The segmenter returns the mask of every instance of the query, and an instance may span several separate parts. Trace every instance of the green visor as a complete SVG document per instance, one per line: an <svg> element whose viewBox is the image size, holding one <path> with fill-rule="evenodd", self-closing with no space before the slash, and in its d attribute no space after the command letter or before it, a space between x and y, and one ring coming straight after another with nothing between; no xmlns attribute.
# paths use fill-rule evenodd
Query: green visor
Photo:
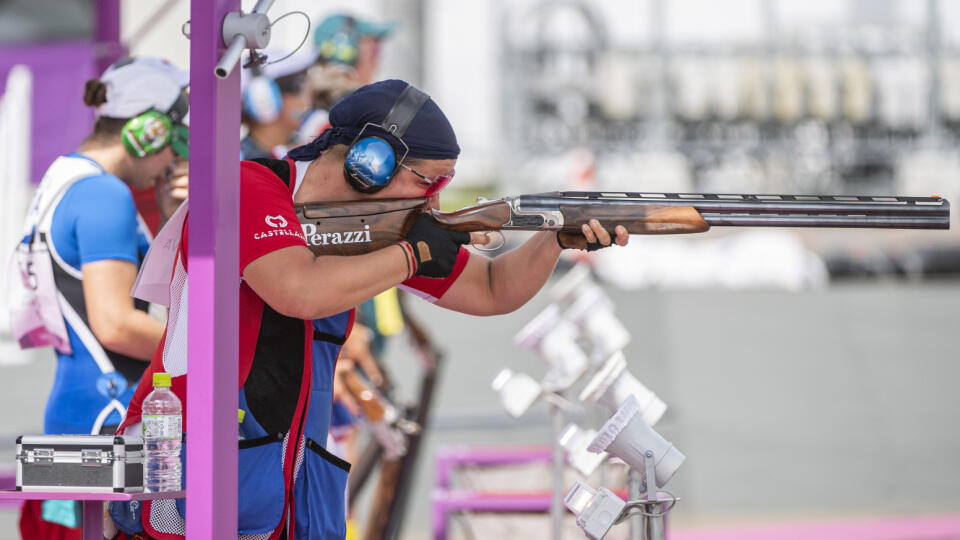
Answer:
<svg viewBox="0 0 960 540"><path fill-rule="evenodd" d="M171 147L177 155L185 159L189 159L189 127L179 123L172 126Z"/></svg>

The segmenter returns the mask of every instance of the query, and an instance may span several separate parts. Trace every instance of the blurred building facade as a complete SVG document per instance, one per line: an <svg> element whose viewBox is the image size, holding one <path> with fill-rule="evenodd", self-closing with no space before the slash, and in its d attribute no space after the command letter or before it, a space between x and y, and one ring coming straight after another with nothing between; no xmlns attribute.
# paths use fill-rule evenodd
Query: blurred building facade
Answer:
<svg viewBox="0 0 960 540"><path fill-rule="evenodd" d="M603 189L800 192L876 192L913 191L914 164L924 167L932 160L952 174L960 174L955 148L960 137L960 0L810 0L735 0L719 3L697 0L488 0L467 3L432 0L373 0L339 1L276 0L270 18L302 9L316 23L334 10L399 23L397 31L384 45L380 77L405 77L430 92L451 116L464 149L457 183L498 183L504 192L582 184L586 173ZM94 0L67 3L17 0L0 5L0 46L89 38ZM185 68L189 65L189 42L179 29L189 17L188 0L149 3L121 0L122 38L132 53L162 54ZM273 43L293 49L300 40L302 20L292 16L274 27ZM946 196L957 182L945 182L935 191ZM44 17L53 11L65 16ZM243 0L247 10L255 1Z"/></svg>
<svg viewBox="0 0 960 540"><path fill-rule="evenodd" d="M518 149L511 167L539 186L557 182L557 173L549 164L588 157L595 162L595 182L603 190L823 193L951 192L957 189L957 144L960 134L960 45L959 3L951 0L916 2L850 0L845 2L734 1L712 6L707 2L649 0L633 12L636 32L631 37L612 2L549 1L514 3L504 12L503 95L512 97L502 117L511 148ZM943 177L931 187L917 168L930 159L937 161Z"/></svg>

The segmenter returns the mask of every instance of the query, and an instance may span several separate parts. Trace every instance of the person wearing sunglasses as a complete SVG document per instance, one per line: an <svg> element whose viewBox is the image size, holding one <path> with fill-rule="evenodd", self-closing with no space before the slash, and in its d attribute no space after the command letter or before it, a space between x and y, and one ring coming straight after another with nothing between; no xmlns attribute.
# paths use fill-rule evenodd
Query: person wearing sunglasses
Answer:
<svg viewBox="0 0 960 540"><path fill-rule="evenodd" d="M402 80L386 80L364 86L337 104L330 112L331 127L311 143L291 150L284 160L258 160L241 162L239 242L239 340L240 406L245 412L240 428L245 440L239 449L238 533L292 533L295 538L344 538L344 492L349 465L325 449L331 418L333 374L337 358L354 321L354 308L383 291L398 285L441 307L473 315L496 315L516 310L536 294L550 276L563 248L555 232L539 232L514 250L493 259L464 250L472 236L438 227L427 214L418 218L402 242L358 256L316 256L309 248L307 234L299 222L293 204L301 202L424 198L434 207L451 179L460 150L452 125L434 100ZM185 326L185 305L171 305L167 332L147 373L165 371L173 375L172 390L186 403L188 364L185 344L177 329ZM170 264L169 299L183 298L189 282L188 214L178 230L180 248L167 259L149 260L144 265ZM172 508L155 505L143 511L141 520L148 534L182 535L183 520ZM626 245L627 231L619 225L613 238L595 221L581 231L590 243ZM135 431L150 384L143 381L136 390L121 428Z"/></svg>
<svg viewBox="0 0 960 540"><path fill-rule="evenodd" d="M428 186L424 196L429 198L443 190L452 180L455 174L455 169L452 168L446 173L430 178L412 168L408 164L400 162L399 166L404 169L412 173L423 181Z"/></svg>

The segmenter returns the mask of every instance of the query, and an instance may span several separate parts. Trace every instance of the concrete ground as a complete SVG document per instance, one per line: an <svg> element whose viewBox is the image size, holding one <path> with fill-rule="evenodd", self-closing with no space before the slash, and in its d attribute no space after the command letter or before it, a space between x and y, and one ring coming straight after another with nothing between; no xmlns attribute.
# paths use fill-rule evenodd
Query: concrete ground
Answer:
<svg viewBox="0 0 960 540"><path fill-rule="evenodd" d="M776 291L613 291L618 315L634 336L626 351L631 371L670 406L656 429L688 457L667 488L684 499L672 513L672 528L853 516L880 516L933 513L960 513L960 401L955 312L960 302L960 281L913 283L891 281L834 285L824 290L799 293ZM549 444L549 419L542 403L518 420L512 420L503 411L489 383L504 365L540 377L545 370L541 360L512 344L513 335L548 303L543 293L513 315L484 319L452 314L421 302L411 303L448 355L403 538L417 540L429 538L433 450L445 444ZM13 440L18 433L40 432L44 399L52 381L53 358L44 354L28 365L0 366L0 452L12 466ZM489 538L492 530L501 538L547 538L548 522L532 525L539 534L520 533L531 526L480 518L470 535L469 518L458 518L451 529L459 537ZM389 350L389 363L405 388L411 388L417 367L400 339ZM16 537L15 512L0 509L0 540ZM544 486L544 477L514 478L511 487ZM601 412L583 418L595 428L605 417Z"/></svg>

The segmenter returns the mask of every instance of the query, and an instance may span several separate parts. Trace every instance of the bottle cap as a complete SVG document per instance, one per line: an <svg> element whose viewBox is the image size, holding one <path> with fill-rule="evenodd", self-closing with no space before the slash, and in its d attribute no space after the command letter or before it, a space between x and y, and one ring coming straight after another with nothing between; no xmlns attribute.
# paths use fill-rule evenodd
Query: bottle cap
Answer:
<svg viewBox="0 0 960 540"><path fill-rule="evenodd" d="M169 373L161 372L154 372L152 380L154 387L171 387L171 376Z"/></svg>

